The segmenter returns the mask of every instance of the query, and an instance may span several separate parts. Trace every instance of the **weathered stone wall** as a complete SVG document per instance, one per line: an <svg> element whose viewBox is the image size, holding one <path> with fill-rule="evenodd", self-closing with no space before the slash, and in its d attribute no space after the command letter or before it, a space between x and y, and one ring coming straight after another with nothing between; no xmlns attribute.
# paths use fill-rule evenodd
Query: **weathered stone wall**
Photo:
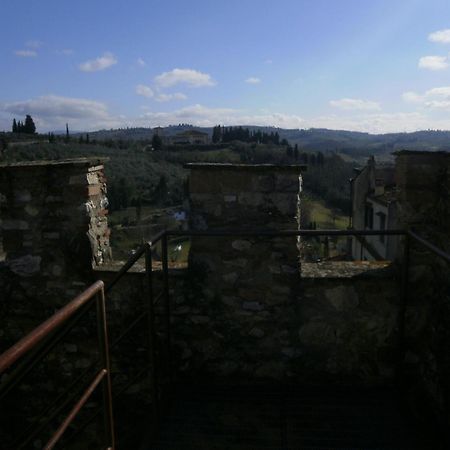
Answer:
<svg viewBox="0 0 450 450"><path fill-rule="evenodd" d="M37 162L0 166L0 216L5 259L2 264L0 274L0 288L3 293L1 305L3 322L2 331L15 341L28 329L27 318L31 329L41 319L76 295L92 280L91 269L93 265L100 264L111 257L107 219L106 181L101 162L81 159L57 162ZM0 347L7 348L9 339L4 339ZM17 330L10 333L6 331L9 325ZM20 317L19 322L14 319Z"/></svg>
<svg viewBox="0 0 450 450"><path fill-rule="evenodd" d="M410 395L411 402L419 416L428 411L434 411L429 421L441 424L443 429L450 430L450 272L450 265L412 240L411 245L410 265L406 317L406 350L404 363L405 373L405 387ZM404 228L412 227L422 236L443 250L450 252L450 153L414 152L403 151L396 154L396 177L399 194L398 205L400 223Z"/></svg>
<svg viewBox="0 0 450 450"><path fill-rule="evenodd" d="M218 353L222 353L227 364L237 364L238 360L248 362L252 372L256 367L250 361L263 360L273 349L273 342L278 343L282 340L283 329L288 328L285 311L293 304L299 278L299 260L295 237L287 238L249 237L232 236L228 237L196 237L191 240L190 267L194 279L198 276L202 277L201 289L202 301L196 303L191 319L198 328L208 329L210 333L228 337L229 345L215 345L218 341L212 337L200 345L212 345ZM268 165L252 165L190 164L191 173L189 178L191 226L193 230L281 230L297 228L298 196L301 189L301 166L279 167ZM249 340L242 342L242 347L238 349L231 343L242 341L242 329ZM266 342L265 334L272 342L265 345L255 346L255 342ZM221 322L210 322L212 316L221 317Z"/></svg>
<svg viewBox="0 0 450 450"><path fill-rule="evenodd" d="M312 382L325 379L337 382L379 383L392 379L395 355L399 355L397 326L399 298L395 272L375 269L366 277L338 265L328 271L326 280L310 273L301 279L296 238L257 238L241 236L219 237L193 237L188 271L171 282L172 287L174 339L178 367L187 375L207 374L242 379L266 378L279 379L302 379ZM258 230L271 229L275 230L296 229L297 223L300 167L280 168L268 166L191 165L190 183L191 225L194 230ZM380 281L384 284L383 297L377 291Z"/></svg>
<svg viewBox="0 0 450 450"><path fill-rule="evenodd" d="M102 264L110 259L109 234L107 215L106 183L102 161L79 159L75 160L44 162L35 162L0 166L0 217L4 255L0 268L0 353L5 350L51 315L94 281L92 266ZM8 396L2 399L0 438L6 449L11 434L22 435L27 424L48 405L88 367L98 359L95 305L83 319L46 358L30 372ZM38 438L34 446L39 449L44 443ZM81 381L81 385L88 382L89 375ZM5 373L0 382L8 379Z"/></svg>
<svg viewBox="0 0 450 450"><path fill-rule="evenodd" d="M266 379L313 383L355 383L361 385L390 383L393 379L399 356L398 319L400 294L396 270L387 264L367 262L356 265L347 261L323 265L309 264L296 294L291 300L278 304L276 311L265 305L262 311L245 310L239 303L228 304L208 286L204 287L205 273L194 268L170 270L169 281L172 314L173 366L179 378L214 377L242 382ZM131 322L134 312L145 306L146 297L143 293L144 274L136 272L125 276L109 296L110 308L123 311L123 324ZM158 312L160 345L165 342L164 309L161 304ZM161 291L161 271L154 270L155 292ZM108 282L114 274L104 269L97 273L100 278ZM112 350L113 360L125 357ZM380 283L384 285L382 295L379 290Z"/></svg>

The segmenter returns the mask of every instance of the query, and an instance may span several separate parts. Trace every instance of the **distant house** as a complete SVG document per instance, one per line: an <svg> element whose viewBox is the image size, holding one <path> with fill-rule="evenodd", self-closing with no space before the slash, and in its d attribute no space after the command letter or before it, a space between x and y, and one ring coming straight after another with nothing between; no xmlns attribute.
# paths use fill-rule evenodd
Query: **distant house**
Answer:
<svg viewBox="0 0 450 450"><path fill-rule="evenodd" d="M173 144L208 144L210 141L209 134L195 130L187 130L182 132L175 135L171 140Z"/></svg>
<svg viewBox="0 0 450 450"><path fill-rule="evenodd" d="M376 167L375 159L371 156L367 165L362 170L358 170L356 175L351 181L352 209L351 225L353 229L377 230L394 229L397 225L397 207L396 194L395 167ZM354 260L390 260L395 259L397 251L398 237L382 235L378 236L352 237L352 256Z"/></svg>

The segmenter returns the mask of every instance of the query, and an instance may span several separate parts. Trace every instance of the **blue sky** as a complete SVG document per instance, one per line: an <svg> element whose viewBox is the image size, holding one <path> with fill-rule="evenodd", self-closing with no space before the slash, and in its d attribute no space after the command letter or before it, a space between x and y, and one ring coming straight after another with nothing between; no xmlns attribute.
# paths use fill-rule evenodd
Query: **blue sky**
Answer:
<svg viewBox="0 0 450 450"><path fill-rule="evenodd" d="M19 3L7 0L1 6L2 26L0 30L0 129L9 129L13 117L22 118L28 113L32 115L40 131L63 129L67 121L74 131L129 126L152 126L185 123L207 126L240 124L271 125L288 128L322 127L373 132L411 131L419 129L450 129L450 2L446 0L246 0L210 1L196 0L109 1L23 0Z"/></svg>

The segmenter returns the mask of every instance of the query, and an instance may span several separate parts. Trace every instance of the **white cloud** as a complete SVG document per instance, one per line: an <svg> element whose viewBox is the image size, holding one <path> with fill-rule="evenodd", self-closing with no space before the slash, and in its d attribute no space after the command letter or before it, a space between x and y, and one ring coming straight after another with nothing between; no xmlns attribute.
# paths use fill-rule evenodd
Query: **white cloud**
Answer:
<svg viewBox="0 0 450 450"><path fill-rule="evenodd" d="M153 91L150 87L145 85L139 84L138 86L137 84L135 91L137 95L143 96L149 98L153 97L154 96L154 92Z"/></svg>
<svg viewBox="0 0 450 450"><path fill-rule="evenodd" d="M344 110L380 110L381 108L378 102L371 101L367 100L347 98L343 98L338 100L332 100L329 102L331 106Z"/></svg>
<svg viewBox="0 0 450 450"><path fill-rule="evenodd" d="M420 58L418 64L419 68L431 70L435 71L440 70L446 69L449 65L447 57L443 56L437 56L433 55L435 56L425 56Z"/></svg>
<svg viewBox="0 0 450 450"><path fill-rule="evenodd" d="M306 121L307 127L324 128L375 133L413 132L413 131L429 129L449 129L449 121L443 118L439 119L431 118L425 114L417 112L406 113L402 112L396 113L371 113L350 117L334 115L317 117Z"/></svg>
<svg viewBox="0 0 450 450"><path fill-rule="evenodd" d="M431 42L435 42L447 44L450 43L450 29L444 29L429 34L428 38Z"/></svg>
<svg viewBox="0 0 450 450"><path fill-rule="evenodd" d="M246 79L245 82L251 84L257 84L261 82L261 80L259 78L255 77L250 77Z"/></svg>
<svg viewBox="0 0 450 450"><path fill-rule="evenodd" d="M164 88L173 86L179 84L184 84L193 87L214 86L216 83L209 74L200 72L196 70L190 69L182 69L176 68L171 71L163 73L155 77L155 81L157 85Z"/></svg>
<svg viewBox="0 0 450 450"><path fill-rule="evenodd" d="M402 96L403 100L409 103L415 103L430 109L437 109L446 110L450 111L450 86L446 86L442 87L439 87L428 90L423 94L419 94L415 92L405 92Z"/></svg>
<svg viewBox="0 0 450 450"><path fill-rule="evenodd" d="M51 95L47 95L28 100L9 103L4 103L0 104L0 112L12 115L23 116L27 114L32 115L40 129L44 128L48 130L55 129L62 127L68 122L72 129L85 130L90 129L109 128L123 125L123 118L111 116L106 105L101 102L93 100L80 98L74 98Z"/></svg>
<svg viewBox="0 0 450 450"><path fill-rule="evenodd" d="M139 57L137 60L137 64L141 67L145 67L146 66L146 62L141 58Z"/></svg>
<svg viewBox="0 0 450 450"><path fill-rule="evenodd" d="M423 99L424 98L420 95L412 91L409 91L402 94L402 96L403 100L409 103L421 103Z"/></svg>
<svg viewBox="0 0 450 450"><path fill-rule="evenodd" d="M43 44L43 42L38 40L30 40L26 42L25 45L27 47L36 49L41 47Z"/></svg>
<svg viewBox="0 0 450 450"><path fill-rule="evenodd" d="M178 93L168 94L160 93L155 99L159 102L165 102L175 100L186 100L187 98L187 96L186 95L182 93Z"/></svg>
<svg viewBox="0 0 450 450"><path fill-rule="evenodd" d="M197 126L213 126L219 123L225 125L248 125L275 126L289 128L298 128L304 125L304 120L298 116L278 113L256 114L247 114L240 110L229 108L210 108L198 104L167 112L149 112L145 113L141 120L151 124L151 126L166 126L171 124L183 122L191 123Z"/></svg>
<svg viewBox="0 0 450 450"><path fill-rule="evenodd" d="M101 56L93 60L89 60L79 65L79 70L86 72L93 72L103 70L108 68L114 65L118 62L117 58L110 52L106 52Z"/></svg>
<svg viewBox="0 0 450 450"><path fill-rule="evenodd" d="M265 64L272 64L273 62L273 60L271 59L266 59L265 62Z"/></svg>
<svg viewBox="0 0 450 450"><path fill-rule="evenodd" d="M157 96L151 87L144 85L138 84L135 89L136 94L149 98L153 98L159 102L166 102L174 100L186 100L187 96L182 93L170 93L172 94L158 93Z"/></svg>
<svg viewBox="0 0 450 450"><path fill-rule="evenodd" d="M37 56L37 52L34 50L17 50L14 52L17 56L24 57L35 57Z"/></svg>

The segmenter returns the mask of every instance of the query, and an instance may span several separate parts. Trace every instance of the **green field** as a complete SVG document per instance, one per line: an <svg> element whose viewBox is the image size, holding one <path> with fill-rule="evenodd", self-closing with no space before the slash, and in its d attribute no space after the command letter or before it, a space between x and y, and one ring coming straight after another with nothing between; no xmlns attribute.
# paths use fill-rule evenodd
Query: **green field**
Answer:
<svg viewBox="0 0 450 450"><path fill-rule="evenodd" d="M315 199L308 197L305 199L305 203L309 206L310 221L316 223L316 229L346 229L348 226L348 217L344 215L342 211L330 208L331 207L326 206L323 200Z"/></svg>

